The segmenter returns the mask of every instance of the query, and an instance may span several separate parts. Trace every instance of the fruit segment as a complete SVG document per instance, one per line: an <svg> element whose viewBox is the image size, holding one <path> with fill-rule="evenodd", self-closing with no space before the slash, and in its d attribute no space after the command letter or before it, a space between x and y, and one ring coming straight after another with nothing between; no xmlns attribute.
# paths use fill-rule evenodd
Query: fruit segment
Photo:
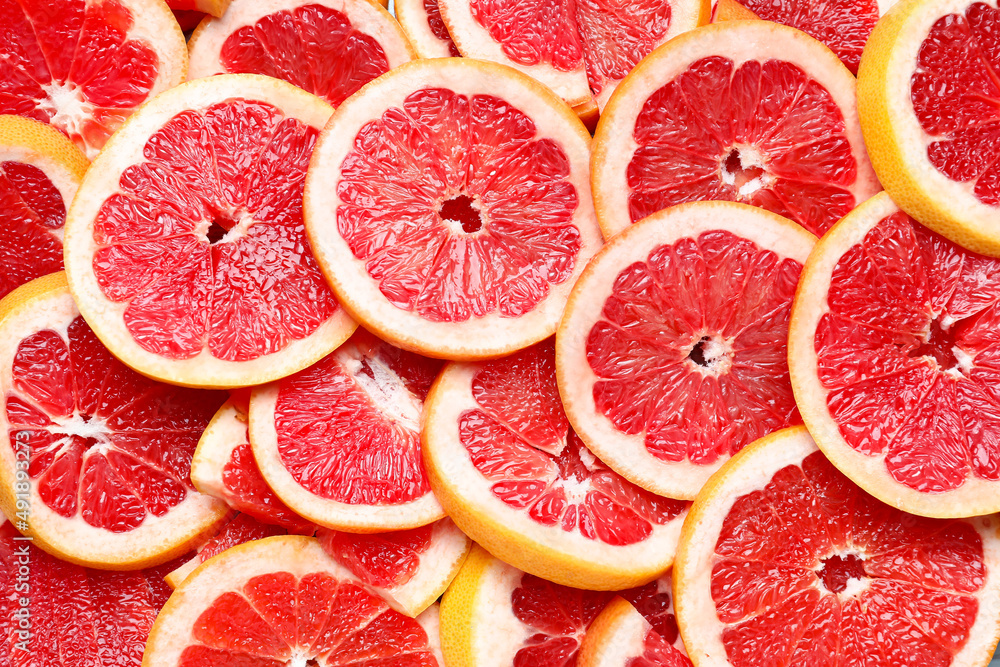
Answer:
<svg viewBox="0 0 1000 667"><path fill-rule="evenodd" d="M395 14L403 30L419 57L424 58L447 57L460 57L461 54L455 45L442 18L437 0L400 0L394 4Z"/></svg>
<svg viewBox="0 0 1000 667"><path fill-rule="evenodd" d="M691 661L687 656L678 632L671 599L669 579L663 579L633 591L626 592L612 600L590 626L581 646L578 664L582 667L691 667ZM661 590L657 593L657 584Z"/></svg>

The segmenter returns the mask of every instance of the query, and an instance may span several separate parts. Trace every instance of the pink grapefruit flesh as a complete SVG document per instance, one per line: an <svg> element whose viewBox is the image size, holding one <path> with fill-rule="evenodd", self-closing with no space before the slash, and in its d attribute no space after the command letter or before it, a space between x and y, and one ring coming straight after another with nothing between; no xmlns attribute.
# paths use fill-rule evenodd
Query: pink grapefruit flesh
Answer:
<svg viewBox="0 0 1000 667"><path fill-rule="evenodd" d="M62 270L62 245L60 236L56 233L65 223L66 207L62 195L45 173L39 167L23 162L8 161L0 163L0 246L0 265L4 269L0 278L0 298L15 288L37 277Z"/></svg>

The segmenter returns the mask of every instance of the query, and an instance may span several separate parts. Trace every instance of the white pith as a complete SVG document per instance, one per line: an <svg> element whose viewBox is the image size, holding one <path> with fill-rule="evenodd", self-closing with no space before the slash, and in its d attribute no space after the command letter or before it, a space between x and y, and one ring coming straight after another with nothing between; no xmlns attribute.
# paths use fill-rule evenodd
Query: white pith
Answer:
<svg viewBox="0 0 1000 667"><path fill-rule="evenodd" d="M761 189L771 186L775 179L767 170L767 165L763 156L755 146L741 144L732 146L725 154L727 158L731 151L735 150L740 162L740 169L745 170L757 167L763 171L760 175L741 184L737 192L740 197L748 198ZM735 185L737 180L737 173L729 170L724 159L719 171L722 182L728 185Z"/></svg>
<svg viewBox="0 0 1000 667"><path fill-rule="evenodd" d="M344 346L336 352L338 360L369 398L376 410L410 431L419 432L423 402L408 390L400 377L377 356L366 356L363 351L354 346ZM364 361L372 373L372 377L362 371Z"/></svg>
<svg viewBox="0 0 1000 667"><path fill-rule="evenodd" d="M431 29L428 20L428 16L424 8L423 0L398 0L394 3L395 15L408 39L420 58L438 58L451 57L449 42L438 38Z"/></svg>
<svg viewBox="0 0 1000 667"><path fill-rule="evenodd" d="M70 135L81 135L86 122L92 119L95 105L84 99L82 89L75 84L68 82L63 83L53 82L41 86L46 95L37 105L39 110L51 114L50 123Z"/></svg>
<svg viewBox="0 0 1000 667"><path fill-rule="evenodd" d="M199 491L224 501L229 501L229 492L223 481L224 468L231 459L233 451L240 446L249 444L245 418L230 399L221 407L202 434L192 459L191 470L191 482Z"/></svg>

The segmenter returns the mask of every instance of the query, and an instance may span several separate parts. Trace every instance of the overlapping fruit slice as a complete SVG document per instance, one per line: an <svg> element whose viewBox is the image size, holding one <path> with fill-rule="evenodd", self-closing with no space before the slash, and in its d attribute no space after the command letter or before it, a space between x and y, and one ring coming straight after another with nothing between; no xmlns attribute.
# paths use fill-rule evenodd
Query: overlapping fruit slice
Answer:
<svg viewBox="0 0 1000 667"><path fill-rule="evenodd" d="M323 98L335 107L369 81L411 59L414 54L399 24L380 6L368 0L283 0L265 3L254 0L233 0L222 18L204 21L190 39L190 69L187 78L192 79L226 73L254 73L282 79Z"/></svg>
<svg viewBox="0 0 1000 667"><path fill-rule="evenodd" d="M52 124L66 134L92 159L107 139L140 104L183 80L187 66L187 53L183 35L168 8L158 0L126 0L35 2L27 0L3 0L0 4L0 22L4 27L4 38L0 44L0 114L18 114Z"/></svg>
<svg viewBox="0 0 1000 667"><path fill-rule="evenodd" d="M19 530L31 536L45 550L71 562L113 569L128 569L159 563L183 553L225 516L226 508L221 502L196 492L189 481L190 460L200 435L225 397L225 393L181 388L151 381L125 366L103 346L77 311L62 272L33 281L9 294L0 305L0 383L5 401L0 428L9 443L0 449L0 502Z"/></svg>
<svg viewBox="0 0 1000 667"><path fill-rule="evenodd" d="M166 0L169 7L175 12L198 12L217 17L222 17L232 0Z"/></svg>
<svg viewBox="0 0 1000 667"><path fill-rule="evenodd" d="M658 210L680 203L702 200L730 200L756 205L793 220L819 236L837 220L880 189L868 160L857 115L854 77L826 46L798 30L766 21L721 22L685 33L644 61L620 88L604 112L595 137L593 168L594 195L598 218L606 238Z"/></svg>
<svg viewBox="0 0 1000 667"><path fill-rule="evenodd" d="M790 326L789 359L793 387L804 421L829 459L866 491L892 505L920 515L948 517L980 515L1000 510L1000 378L998 324L1000 317L1000 261L965 250L924 227L901 212L885 193L871 200L842 221L817 246L803 272Z"/></svg>
<svg viewBox="0 0 1000 667"><path fill-rule="evenodd" d="M855 486L820 453L803 427L777 432L745 449L713 477L692 508L682 539L674 572L677 618L686 647L695 665L819 665L833 667L864 665L985 665L1000 635L1000 621L994 612L1000 599L1000 542L995 518L949 520L920 518L885 505Z"/></svg>
<svg viewBox="0 0 1000 667"><path fill-rule="evenodd" d="M89 164L86 158L72 142L51 127L22 117L0 115L0 298L31 279L62 270L62 228L65 221L66 211Z"/></svg>
<svg viewBox="0 0 1000 667"><path fill-rule="evenodd" d="M662 574L670 565L687 503L657 496L629 483L594 457L567 423L556 386L554 348L549 340L503 359L475 364L457 363L446 367L427 400L424 453L434 492L457 525L477 542L517 568L562 584L604 590L615 590L644 583Z"/></svg>
<svg viewBox="0 0 1000 667"><path fill-rule="evenodd" d="M873 32L859 71L858 92L862 126L878 176L898 205L918 220L966 248L1000 257L1000 152L996 146L1000 130L1000 59L1000 9L983 1L947 3L923 0L896 4Z"/></svg>
<svg viewBox="0 0 1000 667"><path fill-rule="evenodd" d="M398 0L394 5L395 14L405 34L418 56L422 58L451 57L458 57L462 55L455 45L441 16L438 0Z"/></svg>
<svg viewBox="0 0 1000 667"><path fill-rule="evenodd" d="M423 402L442 362L400 350L361 329L336 351L309 368L283 380L255 389L251 398L250 435L254 456L265 480L282 501L304 518L329 528L368 533L407 529L426 525L443 517L443 511L431 492L421 456L420 434Z"/></svg>
<svg viewBox="0 0 1000 667"><path fill-rule="evenodd" d="M693 499L709 476L740 448L767 433L800 422L788 375L786 343L790 310L800 272L816 240L797 224L761 209L730 202L698 202L661 211L618 235L596 255L573 290L556 340L559 387L570 422L591 451L625 478L651 491L676 498Z"/></svg>
<svg viewBox="0 0 1000 667"><path fill-rule="evenodd" d="M316 136L332 110L324 101L276 79L252 75L225 75L187 83L157 97L124 127L85 178L66 220L66 269L73 294L90 326L115 355L146 375L183 385L232 387L254 385L293 373L327 354L349 336L355 327L329 290L313 258L303 229L301 199L306 170Z"/></svg>
<svg viewBox="0 0 1000 667"><path fill-rule="evenodd" d="M589 195L589 134L570 109L548 91L511 69L484 62L453 58L417 60L385 74L340 107L320 138L308 179L305 202L307 228L320 265L345 307L375 333L396 345L435 357L468 359L502 355L552 335L573 282L601 242Z"/></svg>
<svg viewBox="0 0 1000 667"><path fill-rule="evenodd" d="M346 570L327 557L315 539L301 536L278 536L234 547L211 559L177 588L155 622L146 649L146 663L166 667L202 667L209 665L376 665L388 667L443 667L438 648L437 605L430 608L417 620L403 615L369 592Z"/></svg>

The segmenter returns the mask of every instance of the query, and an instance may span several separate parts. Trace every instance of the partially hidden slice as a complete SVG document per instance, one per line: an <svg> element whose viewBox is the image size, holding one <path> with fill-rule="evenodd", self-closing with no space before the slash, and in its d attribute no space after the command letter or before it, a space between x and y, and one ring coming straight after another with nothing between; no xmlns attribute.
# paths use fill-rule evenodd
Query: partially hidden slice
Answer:
<svg viewBox="0 0 1000 667"><path fill-rule="evenodd" d="M674 570L677 618L687 651L696 667L783 665L842 667L862 665L936 665L958 667L987 665L1000 635L1000 620L995 613L1000 600L1000 540L996 516L964 520L925 519L886 506L854 485L823 456L802 426L773 434L744 449L712 478L692 508L683 533Z"/></svg>
<svg viewBox="0 0 1000 667"><path fill-rule="evenodd" d="M202 22L189 41L190 57L189 80L226 73L261 74L285 80L324 99L335 107L369 81L414 57L412 49L400 26L386 10L369 0L284 0L262 3L257 0L233 0L223 17Z"/></svg>
<svg viewBox="0 0 1000 667"><path fill-rule="evenodd" d="M765 434L801 422L792 392L787 363L788 323L799 275L816 239L793 222L763 210L733 202L697 202L659 212L620 233L598 253L575 286L556 339L557 377L567 416L590 451L624 477L650 491L675 498L694 499L704 482L734 453Z"/></svg>
<svg viewBox="0 0 1000 667"><path fill-rule="evenodd" d="M217 17L222 17L232 0L166 0L168 5L173 12L187 12L192 13L197 12Z"/></svg>
<svg viewBox="0 0 1000 667"><path fill-rule="evenodd" d="M856 206L881 189L866 155L857 113L854 76L825 45L797 29L765 21L728 21L699 28L679 36L647 58L624 81L604 111L596 133L592 166L595 204L600 224L607 238L656 211L680 203L702 200L730 200L756 205L793 220L818 236Z"/></svg>
<svg viewBox="0 0 1000 667"><path fill-rule="evenodd" d="M316 539L302 536L277 536L234 547L207 561L177 588L166 603L150 633L144 664L148 667L203 667L207 665L376 665L416 667L444 667L439 651L437 605L414 620L390 608L385 602L368 592L352 574L326 556Z"/></svg>
<svg viewBox="0 0 1000 667"><path fill-rule="evenodd" d="M181 388L155 382L126 367L103 346L80 315L67 287L64 273L42 277L15 290L0 302L0 386L6 405L0 413L0 430L8 444L0 449L0 504L19 530L32 538L35 544L65 560L92 567L131 569L157 564L184 553L225 517L225 504L195 491L189 479L191 457L204 428L226 397L225 393Z"/></svg>
<svg viewBox="0 0 1000 667"><path fill-rule="evenodd" d="M63 266L62 232L67 209L90 162L72 142L52 127L20 116L0 115L0 298L24 283L47 274L61 271Z"/></svg>
<svg viewBox="0 0 1000 667"><path fill-rule="evenodd" d="M71 289L85 319L116 356L146 375L180 385L222 387L257 385L298 371L327 354L349 336L356 327L327 286L310 251L302 220L302 191L313 144L332 110L325 102L285 82L257 75L223 75L185 83L157 97L123 127L89 170L70 209L65 228L65 261Z"/></svg>
<svg viewBox="0 0 1000 667"><path fill-rule="evenodd" d="M417 617L443 594L457 574L470 550L472 543L450 520L446 518L429 525L409 530L372 534L360 534L320 529L316 535L325 552L353 573L373 592L395 609L411 617Z"/></svg>
<svg viewBox="0 0 1000 667"><path fill-rule="evenodd" d="M452 40L441 15L437 0L397 0L394 4L395 15L419 58L459 57L462 55Z"/></svg>
<svg viewBox="0 0 1000 667"><path fill-rule="evenodd" d="M250 439L261 474L280 499L299 515L323 527L362 533L383 532L424 526L445 516L431 490L422 459L420 437L423 403L442 362L400 350L361 329L336 351L309 368L283 380L255 389L250 402Z"/></svg>
<svg viewBox="0 0 1000 667"><path fill-rule="evenodd" d="M916 514L941 517L972 516L1000 511L1000 319L1000 261L968 251L920 225L898 209L887 194L880 194L848 216L819 242L804 269L793 308L789 342L789 362L793 388L804 422L830 461L862 488L884 502Z"/></svg>
<svg viewBox="0 0 1000 667"><path fill-rule="evenodd" d="M658 496L631 484L600 462L585 446L566 420L556 384L553 342L547 341L503 359L478 363L454 363L445 368L427 400L424 436L424 455L434 492L451 518L469 536L498 557L527 572L569 586L613 591L643 584L663 574L671 566L677 537L688 503Z"/></svg>
<svg viewBox="0 0 1000 667"><path fill-rule="evenodd" d="M859 69L858 94L862 127L875 169L886 190L904 211L944 236L972 250L1000 257L1000 156L996 141L1000 134L1000 9L983 2L940 2L933 0L908 0L895 5L873 31Z"/></svg>
<svg viewBox="0 0 1000 667"><path fill-rule="evenodd" d="M187 68L187 51L183 34L166 4L159 0L107 0L99 3L86 0L62 0L57 3L4 0L0 5L0 22L4 27L4 38L0 44L0 114L17 114L51 124L66 134L91 159L98 153L108 138L139 106L159 93L183 81Z"/></svg>

